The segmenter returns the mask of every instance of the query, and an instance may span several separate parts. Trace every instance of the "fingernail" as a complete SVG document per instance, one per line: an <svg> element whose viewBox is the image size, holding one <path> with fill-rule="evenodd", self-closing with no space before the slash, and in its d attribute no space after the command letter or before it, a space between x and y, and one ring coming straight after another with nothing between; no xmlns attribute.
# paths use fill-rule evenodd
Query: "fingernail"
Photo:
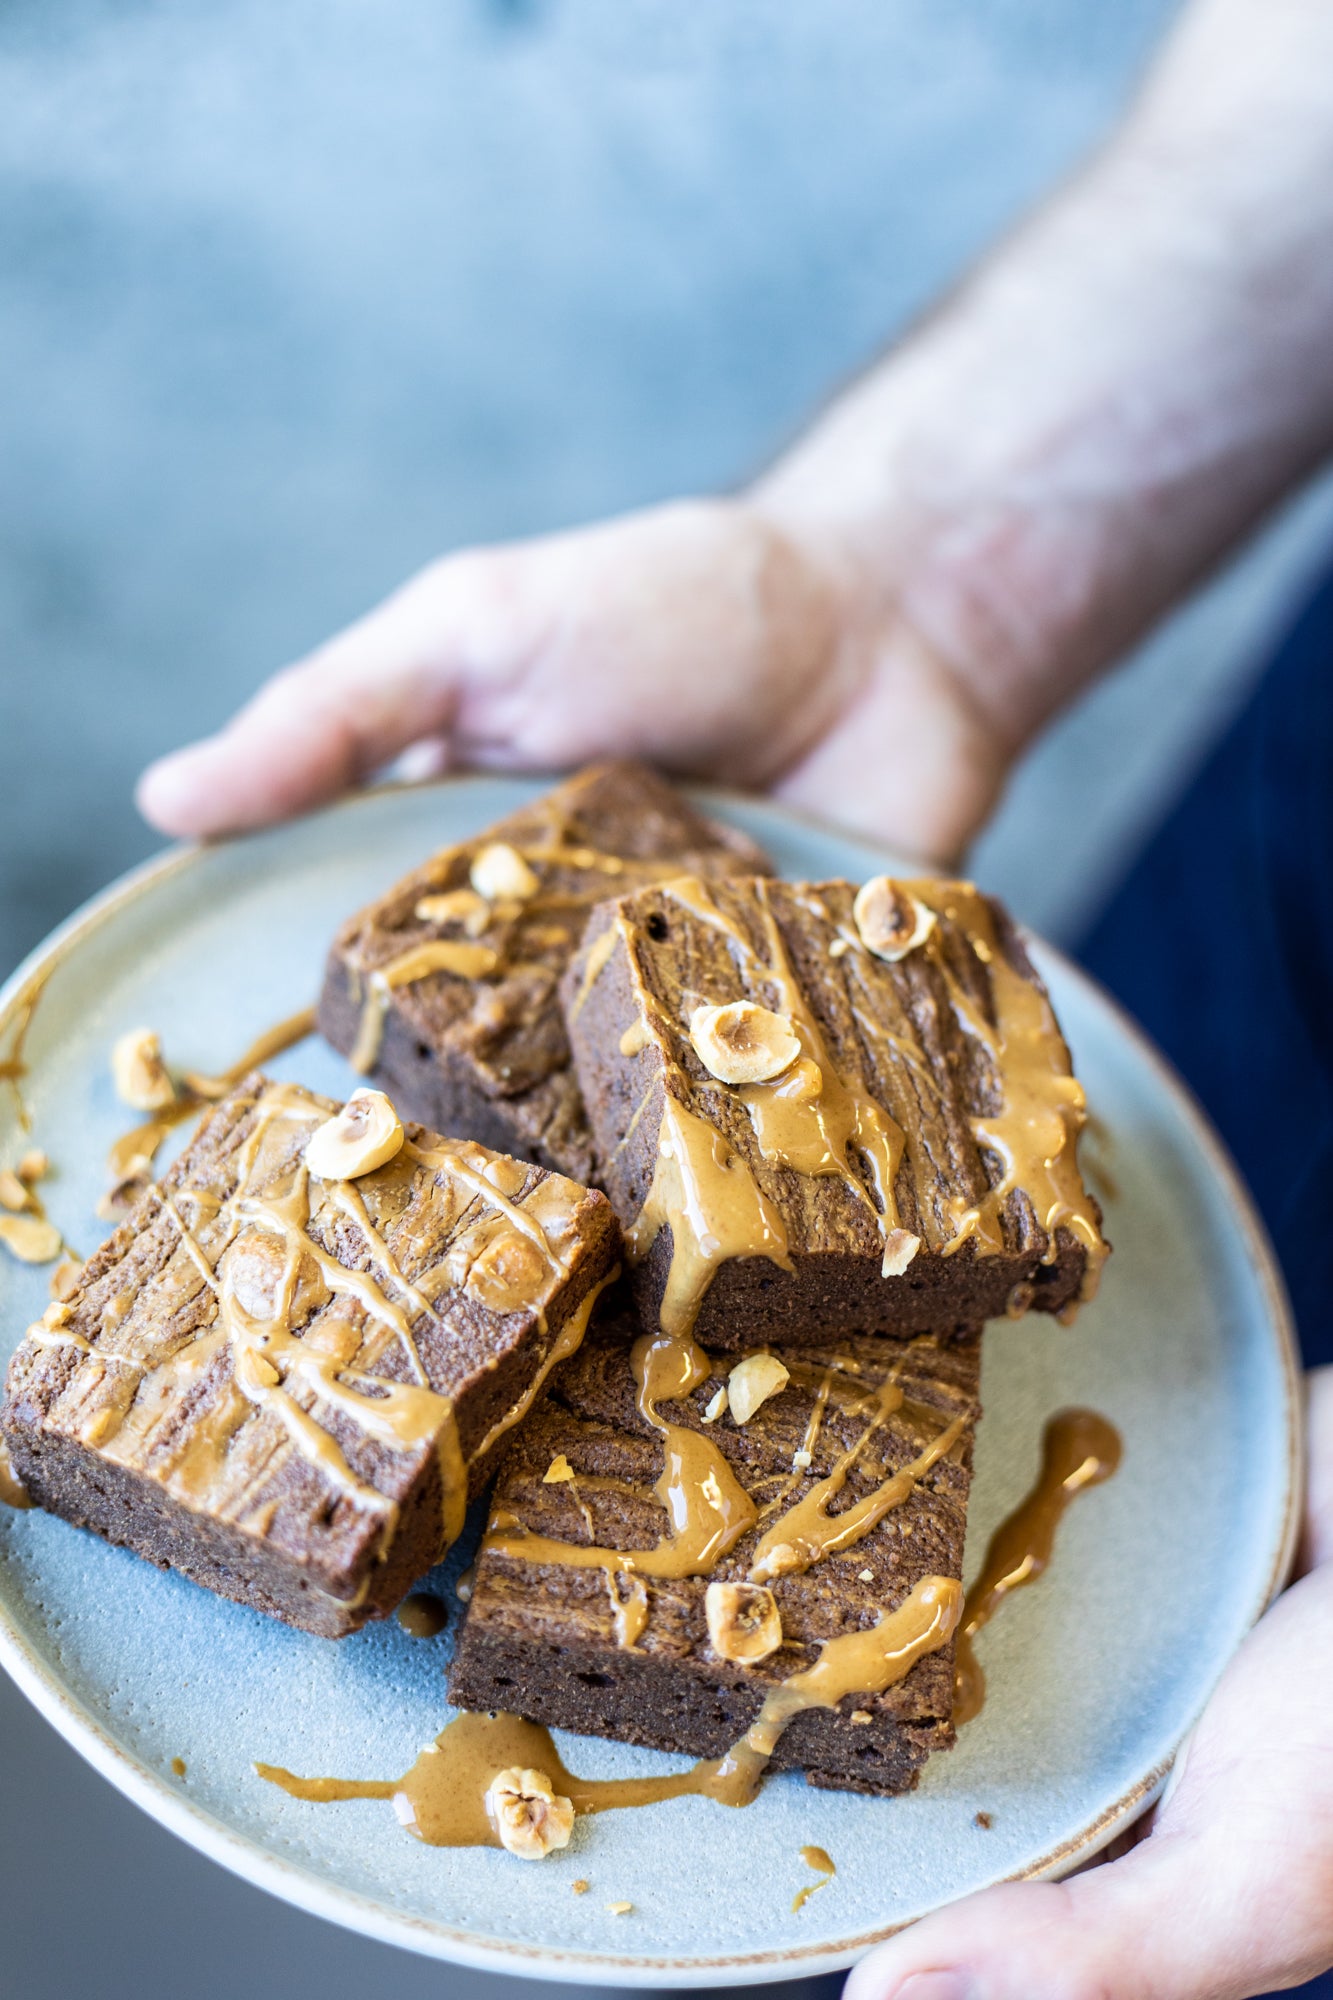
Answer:
<svg viewBox="0 0 1333 2000"><path fill-rule="evenodd" d="M975 1992L972 1982L961 1973L951 1968L910 1974L898 1987L885 1995L885 2000L974 2000Z"/></svg>

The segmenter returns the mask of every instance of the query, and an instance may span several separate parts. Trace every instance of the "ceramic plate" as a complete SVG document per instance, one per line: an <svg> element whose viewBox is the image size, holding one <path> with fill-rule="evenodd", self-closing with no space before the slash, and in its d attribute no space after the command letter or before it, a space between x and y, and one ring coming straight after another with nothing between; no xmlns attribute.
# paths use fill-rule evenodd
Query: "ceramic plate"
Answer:
<svg viewBox="0 0 1333 2000"><path fill-rule="evenodd" d="M979 1643L991 1698L913 1795L889 1802L813 1790L794 1774L772 1780L743 1815L695 1798L581 1822L568 1851L533 1868L492 1850L431 1850L409 1839L382 1802L306 1805L257 1780L252 1759L315 1774L396 1777L449 1718L442 1686L450 1639L413 1640L394 1621L335 1645L281 1627L40 1514L0 1510L0 1658L37 1707L112 1783L181 1837L255 1884L363 1933L468 1965L588 1983L682 1986L756 1982L844 1966L893 1928L998 1878L1060 1874L1093 1853L1152 1799L1224 1664L1281 1581L1291 1553L1300 1454L1295 1362L1282 1290L1257 1221L1213 1135L1170 1072L1105 996L1050 949L1036 950L1099 1122L1100 1189L1114 1246L1101 1297L1071 1330L1037 1317L988 1334L969 1541L970 1575L993 1527L1033 1481L1044 1417L1066 1404L1092 1405L1120 1427L1126 1451L1118 1478L1080 1499L1063 1524L1051 1574L1010 1603ZM26 1041L33 1137L57 1163L47 1203L75 1246L92 1249L105 1146L127 1121L111 1094L106 1052L127 1027L155 1025L174 1063L219 1069L267 1025L310 1001L335 924L432 849L472 832L533 794L535 782L472 779L369 793L318 816L237 843L173 852L110 891L63 927L0 996L0 1055L34 980L48 974ZM710 805L764 842L788 875L863 877L887 865L884 853L759 803L711 796ZM48 1274L0 1256L0 1359L46 1303ZM664 1768L672 1761L627 1746L564 1738L565 1759L589 1777ZM312 1041L274 1065L275 1072L339 1095L354 1081L339 1058ZM797 1915L790 1912L806 1842L827 1848L839 1872ZM21 1150L9 1091L0 1103L0 1163Z"/></svg>

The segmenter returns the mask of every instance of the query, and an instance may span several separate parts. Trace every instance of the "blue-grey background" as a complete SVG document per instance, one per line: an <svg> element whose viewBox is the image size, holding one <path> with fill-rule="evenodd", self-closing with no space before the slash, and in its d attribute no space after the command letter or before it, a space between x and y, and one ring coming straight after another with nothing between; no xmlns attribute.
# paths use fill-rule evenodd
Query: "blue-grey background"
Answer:
<svg viewBox="0 0 1333 2000"><path fill-rule="evenodd" d="M7 0L0 31L0 971L77 903L156 844L130 805L132 779L150 755L219 722L266 672L316 641L439 550L476 538L523 534L745 477L1105 131L1173 10L1172 0L787 0L175 0ZM235 1882L153 1827L82 1766L6 1684L0 1686L0 1991L49 2000L92 1984L102 2000L351 1999L368 1991L496 2000L530 1985L442 1968L320 1925ZM1031 755L973 866L1042 929L1068 937L1093 913L1259 670L1265 644L1333 531L1333 490L1313 491Z"/></svg>

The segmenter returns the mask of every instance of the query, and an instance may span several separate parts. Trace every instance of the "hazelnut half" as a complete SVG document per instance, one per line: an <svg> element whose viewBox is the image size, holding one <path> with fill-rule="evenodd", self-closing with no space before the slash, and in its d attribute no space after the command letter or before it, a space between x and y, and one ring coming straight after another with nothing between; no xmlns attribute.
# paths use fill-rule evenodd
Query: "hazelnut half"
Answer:
<svg viewBox="0 0 1333 2000"><path fill-rule="evenodd" d="M714 1581L708 1585L705 1595L705 1612L710 1642L715 1653L726 1660L749 1665L765 1659L781 1646L783 1637L780 1614L771 1589L759 1584Z"/></svg>
<svg viewBox="0 0 1333 2000"><path fill-rule="evenodd" d="M39 1264L53 1262L61 1254L62 1240L60 1231L50 1222L31 1215L0 1215L0 1239L15 1257L24 1263Z"/></svg>
<svg viewBox="0 0 1333 2000"><path fill-rule="evenodd" d="M130 1030L118 1039L112 1048L111 1067L114 1086L121 1101L134 1109L146 1112L166 1108L175 1102L176 1090L163 1062L159 1036L149 1028Z"/></svg>
<svg viewBox="0 0 1333 2000"><path fill-rule="evenodd" d="M720 1005L699 1005L690 1018L690 1036L693 1048L710 1073L720 1081L730 1085L765 1082L778 1076L800 1056L800 1045L789 1018L748 1000Z"/></svg>
<svg viewBox="0 0 1333 2000"><path fill-rule="evenodd" d="M731 1370L728 1379L728 1403L733 1420L738 1426L747 1423L764 1401L784 1388L789 1379L789 1370L772 1354L761 1353L747 1356Z"/></svg>
<svg viewBox="0 0 1333 2000"><path fill-rule="evenodd" d="M522 1860L539 1860L552 1850L564 1848L569 1842L576 1814L569 1798L556 1794L549 1778L540 1770L509 1767L495 1773L485 1795L486 1812L503 1846Z"/></svg>
<svg viewBox="0 0 1333 2000"><path fill-rule="evenodd" d="M870 952L887 962L897 962L924 942L936 925L936 914L903 886L886 875L870 878L858 891L853 906L853 919L862 941Z"/></svg>
<svg viewBox="0 0 1333 2000"><path fill-rule="evenodd" d="M324 1180L342 1180L358 1178L389 1162L401 1148L405 1136L402 1124L390 1099L378 1090L366 1088L355 1091L341 1110L315 1129L305 1147L305 1162L311 1173Z"/></svg>
<svg viewBox="0 0 1333 2000"><path fill-rule="evenodd" d="M506 842L495 842L483 847L474 858L470 870L470 881L474 890L489 902L506 901L524 902L536 895L540 886L539 879L516 848Z"/></svg>
<svg viewBox="0 0 1333 2000"><path fill-rule="evenodd" d="M424 896L415 905L414 914L419 922L443 925L459 925L469 938L478 938L490 923L491 911L489 902L473 888L462 887L450 891Z"/></svg>

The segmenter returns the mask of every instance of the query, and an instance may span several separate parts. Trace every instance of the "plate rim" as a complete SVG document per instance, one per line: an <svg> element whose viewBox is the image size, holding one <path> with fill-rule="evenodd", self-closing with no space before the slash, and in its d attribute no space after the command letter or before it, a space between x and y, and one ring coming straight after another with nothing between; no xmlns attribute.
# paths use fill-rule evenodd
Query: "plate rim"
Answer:
<svg viewBox="0 0 1333 2000"><path fill-rule="evenodd" d="M333 1885L317 1872L280 1856L193 1803L119 1744L29 1644L0 1593L0 1666L57 1733L103 1777L160 1825L252 1886L358 1934L473 1969L572 1983L595 1977L641 1987L660 1987L666 1973L674 1986L760 1983L768 1978L842 1970L916 1920L895 1922L833 1941L712 1955L608 1954L478 1937L439 1921L396 1911L361 1891ZM1020 933L1109 1011L1176 1104L1239 1222L1240 1247L1258 1282L1280 1362L1286 1434L1286 1490L1270 1569L1244 1623L1248 1633L1284 1588L1296 1557L1305 1469L1301 1359L1287 1290L1269 1236L1236 1163L1188 1084L1118 1000L1063 951L1020 925ZM0 1037L4 1037L28 999L88 937L150 891L220 847L279 833L290 821L221 842L179 842L130 869L87 900L26 955L0 987ZM1058 1878L1090 1860L1159 1798L1212 1690L1210 1686L1169 1755L1150 1768L1087 1825L1024 1868L996 1878L996 1883ZM388 796L517 780L539 790L561 774L465 772L409 783L390 781L362 788L301 819L343 815ZM772 799L717 785L685 785L686 794L702 803L771 812L812 831L877 847L876 840Z"/></svg>

